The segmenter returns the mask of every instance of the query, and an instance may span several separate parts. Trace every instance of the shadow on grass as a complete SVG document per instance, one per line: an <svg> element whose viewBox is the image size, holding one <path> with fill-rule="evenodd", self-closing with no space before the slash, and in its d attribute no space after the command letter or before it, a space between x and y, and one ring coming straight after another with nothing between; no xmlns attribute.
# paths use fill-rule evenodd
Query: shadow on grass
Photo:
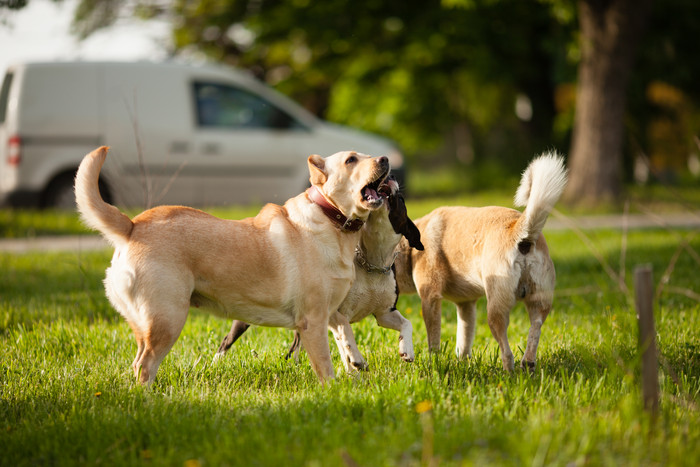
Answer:
<svg viewBox="0 0 700 467"><path fill-rule="evenodd" d="M113 319L118 315L111 307L104 293L102 282L105 270L109 263L111 252L91 252L87 253L40 253L16 254L0 253L0 333L13 326L21 325L30 327L39 322L50 322L58 319L70 321L77 320Z"/></svg>

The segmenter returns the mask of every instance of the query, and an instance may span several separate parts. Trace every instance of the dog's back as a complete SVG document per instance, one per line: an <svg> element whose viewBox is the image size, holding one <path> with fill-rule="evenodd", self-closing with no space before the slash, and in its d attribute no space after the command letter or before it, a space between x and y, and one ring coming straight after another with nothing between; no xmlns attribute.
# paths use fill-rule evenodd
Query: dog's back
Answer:
<svg viewBox="0 0 700 467"><path fill-rule="evenodd" d="M523 212L508 208L495 206L481 207L467 207L455 206L439 207L427 215L415 221L426 247L424 251L412 251L403 240L397 260L397 278L401 293L420 293L420 286L433 290L439 288L446 299L474 299L484 295L488 277L510 275L517 262L523 270L530 263L551 263L546 243L541 233L550 212L563 191L566 181L566 173L562 159L553 153L547 153L534 160L525 171L515 197L516 205L526 206ZM426 275L419 285L413 280L422 274Z"/></svg>
<svg viewBox="0 0 700 467"><path fill-rule="evenodd" d="M485 274L490 275L505 267L512 267L518 252L518 244L522 235L520 225L523 221L523 215L515 210L502 207L469 207L450 206L438 208L416 221L425 247L425 251L410 251L401 246L401 252L397 258L397 277L400 293L437 293L451 300L477 299L485 294Z"/></svg>

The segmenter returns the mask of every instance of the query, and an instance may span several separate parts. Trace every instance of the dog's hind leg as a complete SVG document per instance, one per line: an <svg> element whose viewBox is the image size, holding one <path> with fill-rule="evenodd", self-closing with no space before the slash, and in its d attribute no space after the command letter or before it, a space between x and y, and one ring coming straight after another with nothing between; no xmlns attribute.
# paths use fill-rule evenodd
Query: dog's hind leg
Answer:
<svg viewBox="0 0 700 467"><path fill-rule="evenodd" d="M509 318L510 310L515 303L515 299L507 300L504 295L494 294L489 294L487 289L487 319L489 327L500 348L500 354L503 366L506 371L513 371L514 367L514 358L509 345L507 333L509 322Z"/></svg>
<svg viewBox="0 0 700 467"><path fill-rule="evenodd" d="M442 297L441 293L435 292L433 287L421 287L419 290L419 295L421 299L421 303L423 319L426 326L429 350L432 352L437 352L440 350L441 328Z"/></svg>
<svg viewBox="0 0 700 467"><path fill-rule="evenodd" d="M525 352L520 364L522 369L534 370L536 363L536 358L537 350L541 333L541 328L551 309L551 300L549 301L526 301L525 304L529 315L530 325Z"/></svg>
<svg viewBox="0 0 700 467"><path fill-rule="evenodd" d="M382 327L399 331L399 353L402 359L407 362L413 362L415 357L414 352L412 338L412 326L411 322L402 316L398 310L393 308L388 310L374 314L378 324Z"/></svg>
<svg viewBox="0 0 700 467"><path fill-rule="evenodd" d="M300 334L302 345L306 350L313 369L319 379L322 383L335 378L334 371L331 359L328 338L328 323L324 320L311 320L305 318L296 326Z"/></svg>
<svg viewBox="0 0 700 467"><path fill-rule="evenodd" d="M366 370L369 366L360 353L356 343L352 329L347 317L338 312L331 313L329 321L329 326L333 334L340 353L341 358L347 372L355 370Z"/></svg>
<svg viewBox="0 0 700 467"><path fill-rule="evenodd" d="M140 288L133 293L130 302L138 305L133 307L130 320L139 346L139 352L133 366L135 374L141 384L153 383L160 364L178 338L185 324L188 314L191 290L186 282L181 283L176 280L163 281L156 284L144 280Z"/></svg>
<svg viewBox="0 0 700 467"><path fill-rule="evenodd" d="M457 319L456 352L457 357L464 359L470 357L475 334L476 324L476 301L468 301L457 303Z"/></svg>
<svg viewBox="0 0 700 467"><path fill-rule="evenodd" d="M215 362L226 354L226 353L230 348L238 339L249 327L250 325L242 321L234 320L230 331L225 337L221 343L214 357L213 362Z"/></svg>
<svg viewBox="0 0 700 467"><path fill-rule="evenodd" d="M124 257L115 252L111 267L107 269L104 283L107 296L114 307L126 320L133 332L137 345L137 350L136 355L131 365L135 378L139 379L140 367L140 362L146 346L146 327L143 321L142 316L134 304L132 298L134 279L133 269L123 260Z"/></svg>
<svg viewBox="0 0 700 467"><path fill-rule="evenodd" d="M130 326L134 334L137 344L137 352L135 358L132 363L131 367L133 371L136 378L139 378L139 363L145 347L145 340L142 332L135 323L129 322Z"/></svg>
<svg viewBox="0 0 700 467"><path fill-rule="evenodd" d="M537 350L541 333L541 327L551 311L556 277L554 266L550 258L547 254L548 249L544 236L540 236L536 245L536 253L529 264L528 274L529 294L524 297L524 302L529 315L530 325L525 353L521 362L521 367L533 371L535 367Z"/></svg>
<svg viewBox="0 0 700 467"><path fill-rule="evenodd" d="M295 362L299 364L299 357L300 351L302 347L299 331L295 330L293 340L287 353L285 356L285 361L293 357Z"/></svg>
<svg viewBox="0 0 700 467"><path fill-rule="evenodd" d="M178 338L184 326L188 313L187 307L176 310L170 309L166 311L154 310L149 310L149 315L155 318L150 323L147 330L144 333L144 347L138 362L135 364L137 375L141 384L153 383L159 366Z"/></svg>

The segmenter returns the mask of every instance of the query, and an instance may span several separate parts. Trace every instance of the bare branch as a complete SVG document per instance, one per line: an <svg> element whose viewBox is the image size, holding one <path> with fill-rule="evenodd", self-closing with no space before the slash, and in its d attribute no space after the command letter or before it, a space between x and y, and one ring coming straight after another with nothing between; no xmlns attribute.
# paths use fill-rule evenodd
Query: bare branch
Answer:
<svg viewBox="0 0 700 467"><path fill-rule="evenodd" d="M134 90L133 102L134 101L133 113L125 99L125 106L131 122L135 140L140 174L141 174L141 178L142 188L144 192L144 209L148 209L152 207L152 199L151 195L152 191L152 180L148 172L148 168L145 163L139 130L138 115L137 95Z"/></svg>
<svg viewBox="0 0 700 467"><path fill-rule="evenodd" d="M585 286L581 287L566 289L555 289L555 294L557 297L572 296L578 296L588 294L598 293L602 291L599 286Z"/></svg>
<svg viewBox="0 0 700 467"><path fill-rule="evenodd" d="M665 286L669 281L679 257L681 252L683 251L683 246L679 245L672 257L658 284L654 298L657 302L663 291Z"/></svg>
<svg viewBox="0 0 700 467"><path fill-rule="evenodd" d="M630 291L624 281L612 268L605 259L602 254L584 232L580 230L572 219L559 211L555 208L552 209L552 214L556 217L577 235L587 247L598 261L608 275L626 295Z"/></svg>
<svg viewBox="0 0 700 467"><path fill-rule="evenodd" d="M182 170L187 164L187 161L183 161L168 181L168 182L165 186L160 192L156 198L155 202L158 203L167 193L170 189L173 183L176 179Z"/></svg>
<svg viewBox="0 0 700 467"><path fill-rule="evenodd" d="M700 302L700 294L692 290L685 288L670 286L665 288L665 292L669 293L673 293L685 296L696 301Z"/></svg>

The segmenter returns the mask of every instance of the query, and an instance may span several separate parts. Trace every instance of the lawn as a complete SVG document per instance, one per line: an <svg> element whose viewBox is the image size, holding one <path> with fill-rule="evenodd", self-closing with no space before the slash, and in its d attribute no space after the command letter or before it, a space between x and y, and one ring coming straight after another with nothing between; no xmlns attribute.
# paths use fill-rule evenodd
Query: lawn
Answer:
<svg viewBox="0 0 700 467"><path fill-rule="evenodd" d="M655 230L628 232L602 230L585 233L589 245L571 231L545 231L557 270L556 307L544 325L535 374L502 372L497 346L486 325L484 301L480 301L473 359L459 362L454 355L456 322L454 306L446 303L443 315L443 350L436 355L429 354L417 296L401 297L398 308L413 322L417 361L406 364L398 358L398 333L378 328L372 317L354 326L358 344L370 366L369 372L345 376L334 345L331 349L339 378L325 388L319 385L304 355L299 364L282 359L292 334L288 330L253 327L221 362L210 362L230 323L193 311L178 342L162 364L155 383L147 388L136 386L130 367L136 348L130 329L106 301L101 282L112 252L0 254L0 464L5 465L328 465L696 465L700 464L700 303L697 299L700 238L685 230ZM638 264L652 264L657 292L655 310L660 363L661 405L655 420L642 409L636 321L632 293L621 290L620 280L632 291L633 268ZM512 311L509 338L517 361L523 354L529 322L522 305Z"/></svg>

